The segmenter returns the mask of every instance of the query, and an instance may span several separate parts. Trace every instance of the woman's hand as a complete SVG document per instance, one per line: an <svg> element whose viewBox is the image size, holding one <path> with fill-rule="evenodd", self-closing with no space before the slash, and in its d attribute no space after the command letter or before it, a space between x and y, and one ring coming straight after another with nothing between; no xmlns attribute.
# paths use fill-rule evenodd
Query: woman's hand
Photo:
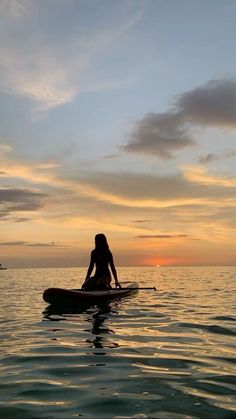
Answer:
<svg viewBox="0 0 236 419"><path fill-rule="evenodd" d="M115 285L116 285L116 288L122 288L119 282L117 281Z"/></svg>

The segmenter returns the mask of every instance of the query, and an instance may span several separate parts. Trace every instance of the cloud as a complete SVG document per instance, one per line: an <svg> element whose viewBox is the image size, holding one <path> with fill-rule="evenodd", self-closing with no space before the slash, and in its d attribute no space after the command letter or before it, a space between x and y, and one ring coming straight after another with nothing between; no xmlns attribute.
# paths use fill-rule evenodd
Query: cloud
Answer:
<svg viewBox="0 0 236 419"><path fill-rule="evenodd" d="M41 193L21 188L18 188L10 187L8 188L0 188L0 203L16 203L20 205L22 204L25 206L29 205L28 206L29 210L30 210L36 206L41 206L41 200L47 196L46 194Z"/></svg>
<svg viewBox="0 0 236 419"><path fill-rule="evenodd" d="M55 162L30 162L24 161L20 159L11 150L1 150L0 146L0 163L2 170L0 177L4 179L15 179L19 182L19 179L26 181L32 184L43 184L54 187L60 187L63 182L62 180L57 179L56 169L60 168L60 164Z"/></svg>
<svg viewBox="0 0 236 419"><path fill-rule="evenodd" d="M7 155L8 154L13 151L13 149L11 145L6 144L2 143L1 145L0 143L0 155L3 156Z"/></svg>
<svg viewBox="0 0 236 419"><path fill-rule="evenodd" d="M14 219L14 222L19 223L31 221L31 219L29 218L23 217L18 218Z"/></svg>
<svg viewBox="0 0 236 419"><path fill-rule="evenodd" d="M49 195L42 193L33 191L28 189L9 187L0 187L0 207L1 205L0 213L0 217L3 218L7 217L11 215L15 212L26 211L35 211L43 206L43 200Z"/></svg>
<svg viewBox="0 0 236 419"><path fill-rule="evenodd" d="M59 230L74 238L77 233L88 235L88 231L103 231L118 235L123 234L131 240L136 235L149 236L151 243L156 244L150 239L181 239L179 231L188 237L203 238L209 241L209 230L212 238L221 238L225 240L232 236L232 227L235 223L235 203L236 179L226 173L217 173L202 166L184 166L182 170L169 175L157 175L148 173L80 171L76 168L69 167L65 168L49 163L24 163L10 155L4 157L5 164L4 169L9 177L4 176L4 182L17 178L17 184L22 181L37 185L37 190L32 187L19 188L1 187L0 192L1 219L13 221L16 232L24 226L18 224L29 216L31 223L37 222L37 232L46 231L50 238L55 237L48 233L59 226ZM31 248L40 247L42 235L32 243L29 235L24 241L31 244ZM161 225L161 232L169 232L165 234L156 234ZM21 240L22 234L15 236Z"/></svg>
<svg viewBox="0 0 236 419"><path fill-rule="evenodd" d="M174 105L170 111L161 113L150 113L138 121L130 135L128 142L121 147L122 150L129 152L154 155L162 159L169 159L174 157L174 152L191 146L197 145L191 130L196 126L221 128L225 127L236 128L236 79L229 79L227 80L213 80L204 85L191 90L182 94L175 100Z"/></svg>
<svg viewBox="0 0 236 419"><path fill-rule="evenodd" d="M202 166L185 166L182 170L169 175L156 175L148 173L80 171L77 167L63 167L50 163L28 163L22 162L10 153L1 163L7 175L3 177L4 181L28 182L31 187L17 188L0 188L1 220L8 219L14 223L16 231L24 226L15 223L21 218L31 218L31 224L36 221L40 232L42 227L47 233L60 225L60 231L72 236L78 233L87 235L89 231L103 231L118 235L123 234L127 237L141 235L156 236L156 231L169 232L173 237L173 232L181 231L189 237L204 237L209 241L209 229L212 237L219 237L225 240L230 236L232 228L235 222L233 216L235 204L236 179L226 173L215 173ZM134 225L130 220L143 221ZM35 236L36 243L41 243L41 234L39 240ZM32 184L37 185L37 189L32 188ZM23 235L17 235L20 241ZM49 235L49 239L55 236Z"/></svg>
<svg viewBox="0 0 236 419"><path fill-rule="evenodd" d="M85 12L78 13L77 20L70 12L77 6L69 7L67 2L53 2L45 3L39 7L36 3L31 3L31 8L28 7L29 2L25 0L3 1L1 8L4 12L2 19L3 24L0 30L0 45L1 49L0 64L1 79L0 84L0 89L6 93L30 99L36 104L35 110L42 111L71 102L77 96L83 92L94 92L104 90L116 89L127 85L130 81L129 77L119 80L102 79L95 71L95 63L100 61L106 53L113 52L114 46L140 19L142 12L140 5L127 8L125 2L119 5L122 12L111 22L107 22L108 18L105 13L99 15L101 20L100 24L91 25L89 20L86 26L83 21L83 14L89 13L89 9ZM57 30L63 19L63 30ZM30 15L30 19L27 19L27 11ZM116 10L114 4L114 16ZM22 19L14 19L19 16Z"/></svg>
<svg viewBox="0 0 236 419"><path fill-rule="evenodd" d="M59 57L56 57L50 47L46 46L36 49L33 45L24 46L24 52L21 48L17 49L4 46L2 53L2 57L0 60L0 68L2 75L0 86L1 90L9 94L27 98L33 100L37 105L37 110L44 110L70 102L75 97L76 92L67 79L66 69L63 69L62 65L59 61Z"/></svg>
<svg viewBox="0 0 236 419"><path fill-rule="evenodd" d="M222 127L222 126L229 127L231 126L236 128L236 79L222 79L218 80L211 80L206 85L196 88L181 95L177 101L176 106L177 112L186 120L194 124L198 124L203 126Z"/></svg>
<svg viewBox="0 0 236 419"><path fill-rule="evenodd" d="M190 166L185 168L185 176L186 180L193 184L195 183L200 186L206 185L209 190L209 193L211 193L215 190L221 188L222 192L225 191L226 195L230 194L233 198L232 192L233 194L236 187L236 178L231 176L228 174L218 175L220 174L212 174L208 172L204 167L200 166ZM229 192L226 192L228 188Z"/></svg>
<svg viewBox="0 0 236 419"><path fill-rule="evenodd" d="M141 208L167 208L186 205L198 205L212 201L216 206L219 199L232 199L235 193L236 179L226 173L212 173L201 166L184 166L181 171L165 176L143 173L122 172L118 173L114 172L80 171L71 167L65 170L57 164L51 163L23 163L11 155L2 160L1 164L5 173L4 178L15 179L27 182L31 185L36 183L44 192L40 193L31 188L1 188L0 196L4 197L5 202L8 198L8 204L4 206L2 210L36 210L47 203L47 208L53 209L53 214L57 213L60 205L64 208L63 214L68 213L68 202L73 215L80 213L84 216L87 215L87 207L91 208L91 212L100 203L101 212L109 208L110 212L112 207ZM141 220L146 219L146 215L136 215ZM24 213L20 216L25 217ZM65 201L67 205L65 210Z"/></svg>
<svg viewBox="0 0 236 419"><path fill-rule="evenodd" d="M130 140L123 148L127 151L132 152L148 154L153 154L163 159L168 159L173 157L173 152L189 146L195 146L195 141L190 136L184 124L181 116L176 113L161 113L163 114L150 113L142 119L138 121L134 130L131 135Z"/></svg>
<svg viewBox="0 0 236 419"><path fill-rule="evenodd" d="M199 156L198 159L199 163L204 164L210 163L210 162L218 160L222 157L218 155L217 155L214 153L208 153L208 154L203 156Z"/></svg>
<svg viewBox="0 0 236 419"><path fill-rule="evenodd" d="M0 242L0 246L18 246L35 247L52 247L61 246L55 242L45 243L29 242L27 241L9 241L5 242Z"/></svg>
<svg viewBox="0 0 236 419"><path fill-rule="evenodd" d="M184 205L201 204L202 202L217 201L221 198L231 198L236 185L236 179L228 175L211 174L200 166L187 166L183 169L183 173L179 172L169 175L161 176L142 173L98 173L100 172L80 174L80 183L82 183L87 194L99 200L104 201L123 206L132 207L167 208L171 206L179 206Z"/></svg>
<svg viewBox="0 0 236 419"><path fill-rule="evenodd" d="M146 223L151 221L148 219L143 219L141 220L132 220L133 223Z"/></svg>
<svg viewBox="0 0 236 419"><path fill-rule="evenodd" d="M199 156L198 159L199 163L204 164L206 164L211 163L211 162L229 158L232 158L236 156L236 150L226 150L221 153L222 154L209 153L205 155Z"/></svg>
<svg viewBox="0 0 236 419"><path fill-rule="evenodd" d="M9 17L13 19L20 19L26 16L28 16L30 10L32 6L32 2L29 0L1 0L0 8L0 12L6 17L4 18Z"/></svg>
<svg viewBox="0 0 236 419"><path fill-rule="evenodd" d="M179 238L188 237L188 235L184 234L159 234L155 235L141 235L137 236L138 238L147 239L153 238L162 239L166 239Z"/></svg>

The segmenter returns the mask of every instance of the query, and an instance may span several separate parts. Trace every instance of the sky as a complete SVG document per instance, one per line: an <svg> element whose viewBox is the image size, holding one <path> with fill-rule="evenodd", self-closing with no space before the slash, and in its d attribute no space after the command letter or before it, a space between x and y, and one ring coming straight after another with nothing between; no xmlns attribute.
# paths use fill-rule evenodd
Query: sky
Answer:
<svg viewBox="0 0 236 419"><path fill-rule="evenodd" d="M0 0L0 263L10 268L33 267L78 267L87 265L94 242L96 233L105 233L117 266L236 265L236 54L236 0L36 0Z"/></svg>

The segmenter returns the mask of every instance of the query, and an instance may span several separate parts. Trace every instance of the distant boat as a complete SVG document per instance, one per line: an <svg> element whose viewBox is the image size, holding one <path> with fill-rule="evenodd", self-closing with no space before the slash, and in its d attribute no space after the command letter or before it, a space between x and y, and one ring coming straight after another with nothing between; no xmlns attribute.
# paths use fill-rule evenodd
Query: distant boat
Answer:
<svg viewBox="0 0 236 419"><path fill-rule="evenodd" d="M2 266L2 264L0 264L0 270L6 270L7 268Z"/></svg>

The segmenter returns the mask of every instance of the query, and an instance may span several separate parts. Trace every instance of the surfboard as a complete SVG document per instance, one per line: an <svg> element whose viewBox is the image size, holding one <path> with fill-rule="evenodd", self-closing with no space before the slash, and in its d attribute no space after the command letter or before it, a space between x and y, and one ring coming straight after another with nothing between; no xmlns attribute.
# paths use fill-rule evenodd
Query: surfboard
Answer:
<svg viewBox="0 0 236 419"><path fill-rule="evenodd" d="M50 304L79 304L102 300L107 299L122 298L135 293L138 292L139 286L137 282L132 282L127 286L123 288L115 288L108 290L90 290L88 291L80 289L73 289L53 288L49 288L44 291L43 296L44 301Z"/></svg>

